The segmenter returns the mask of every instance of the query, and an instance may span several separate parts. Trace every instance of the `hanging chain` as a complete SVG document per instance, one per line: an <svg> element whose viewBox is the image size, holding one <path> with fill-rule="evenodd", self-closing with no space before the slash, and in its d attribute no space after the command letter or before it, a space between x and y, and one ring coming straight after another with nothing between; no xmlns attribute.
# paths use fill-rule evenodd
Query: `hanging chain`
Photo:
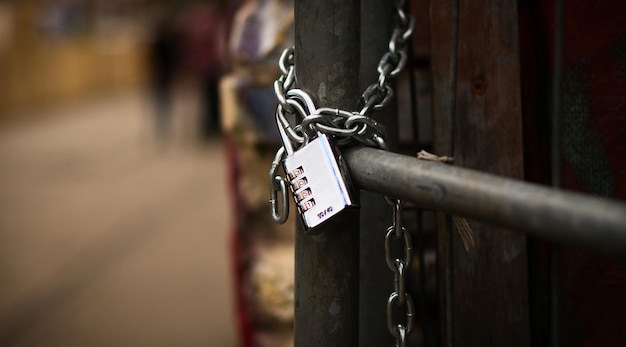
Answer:
<svg viewBox="0 0 626 347"><path fill-rule="evenodd" d="M402 347L406 346L406 339L414 328L414 306L412 298L406 291L406 273L411 261L412 246L410 233L402 225L401 215L402 211L402 202L398 199L386 199L389 204L393 207L392 224L387 230L385 241L385 249L386 261L389 268L394 274L394 290L390 295L387 302L387 324L390 334L396 338L396 346ZM406 316L405 322L394 322L394 308L403 308ZM393 257L391 242L398 242L403 252L403 257Z"/></svg>
<svg viewBox="0 0 626 347"><path fill-rule="evenodd" d="M379 76L377 83L371 84L364 92L361 97L361 102L364 105L359 114L365 116L374 110L379 110L385 107L389 103L393 96L393 91L388 82L392 78L397 77L407 64L407 56L406 49L414 30L415 21L413 16L407 14L404 10L404 0L400 0L396 2L396 26L394 29L388 46L389 50L384 54L379 62L377 69Z"/></svg>
<svg viewBox="0 0 626 347"><path fill-rule="evenodd" d="M390 39L387 52L382 56L377 67L378 80L367 87L360 97L361 109L357 112L325 107L315 108L309 95L302 90L293 88L295 82L294 55L294 48L288 48L281 54L278 64L282 74L273 84L278 103L276 117L278 125L284 129L286 135L294 144L306 144L310 138L319 132L334 136L336 143L340 146L356 141L364 145L387 150L385 139L387 135L385 128L371 117L374 112L382 109L392 100L394 93L389 83L391 79L397 77L407 64L407 46L413 33L415 22L413 17L404 11L405 0L395 0L395 18L396 24ZM396 340L396 347L404 347L408 337L414 326L414 307L412 298L406 291L406 272L410 264L411 256L411 234L402 226L401 219L402 204L399 199L386 199L393 208L393 223L387 230L385 241L386 264L394 274L394 290L390 295L387 302L387 324L389 332ZM270 201L273 219L282 224L288 217L287 188L287 179L278 175L278 169L286 154L285 148L281 147L276 154L269 173L270 189ZM402 242L403 257L397 258L392 257L392 242ZM406 316L403 323L394 321L394 310L403 310ZM292 127L287 116L295 116L302 119L301 123ZM278 206L278 196L280 192L281 207Z"/></svg>

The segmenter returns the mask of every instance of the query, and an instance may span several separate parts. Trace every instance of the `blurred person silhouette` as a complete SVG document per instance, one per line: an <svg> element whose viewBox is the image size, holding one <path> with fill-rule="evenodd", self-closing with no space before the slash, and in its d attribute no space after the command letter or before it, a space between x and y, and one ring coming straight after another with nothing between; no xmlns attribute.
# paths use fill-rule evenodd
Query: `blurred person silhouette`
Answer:
<svg viewBox="0 0 626 347"><path fill-rule="evenodd" d="M219 80L225 70L226 61L225 57L226 51L225 47L227 34L226 27L228 22L227 15L222 2L212 1L214 2L192 2L182 10L181 21L183 36L183 62L188 74L198 83L200 94L200 101L199 126L200 136L205 139L220 132Z"/></svg>
<svg viewBox="0 0 626 347"><path fill-rule="evenodd" d="M235 15L229 43L229 49L233 64L231 72L222 79L220 85L222 105L222 126L231 179L231 198L233 202L234 217L232 234L234 243L233 258L236 271L236 291L241 347L293 347L293 330L294 250L293 219L282 225L275 224L269 212L267 173L280 142L274 116L278 104L273 89L273 82L279 76L278 59L284 48L293 45L293 0L247 0Z"/></svg>
<svg viewBox="0 0 626 347"><path fill-rule="evenodd" d="M154 99L155 113L155 123L157 136L162 140L167 139L170 135L172 124L173 92L173 87L176 74L178 70L179 56L179 37L173 16L168 16L163 9L158 15L153 30L149 50L152 98Z"/></svg>

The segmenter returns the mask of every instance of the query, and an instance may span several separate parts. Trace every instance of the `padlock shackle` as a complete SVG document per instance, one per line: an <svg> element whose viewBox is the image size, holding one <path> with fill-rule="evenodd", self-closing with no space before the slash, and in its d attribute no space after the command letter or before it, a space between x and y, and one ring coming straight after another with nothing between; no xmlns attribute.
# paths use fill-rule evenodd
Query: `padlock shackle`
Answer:
<svg viewBox="0 0 626 347"><path fill-rule="evenodd" d="M277 110L275 117L276 117L276 121L278 129L282 144L288 156L294 153L294 147L292 142L285 129L285 128L289 125L284 123L279 110Z"/></svg>
<svg viewBox="0 0 626 347"><path fill-rule="evenodd" d="M315 121L316 124L325 119L319 112L310 94L301 89L292 89L287 92L288 100L291 101L291 105L295 107L302 118L301 127L304 137L304 144L308 143L308 142L311 137L315 137L318 132L317 128L309 127Z"/></svg>
<svg viewBox="0 0 626 347"><path fill-rule="evenodd" d="M309 94L305 90L294 88L296 89L291 89L286 93L286 97L296 99L303 103L303 105L307 114L305 115L312 115L317 113L317 108L313 100Z"/></svg>
<svg viewBox="0 0 626 347"><path fill-rule="evenodd" d="M290 89L286 95L286 103L295 108L297 114L299 114L303 119L311 115L314 115L318 112L314 102L309 94L303 90L299 89ZM287 155L291 155L295 151L291 136L286 132L290 129L290 125L284 116L284 109L279 105L276 112L276 121L278 128L280 137L285 149ZM302 129L303 135L303 143L308 143L307 129Z"/></svg>

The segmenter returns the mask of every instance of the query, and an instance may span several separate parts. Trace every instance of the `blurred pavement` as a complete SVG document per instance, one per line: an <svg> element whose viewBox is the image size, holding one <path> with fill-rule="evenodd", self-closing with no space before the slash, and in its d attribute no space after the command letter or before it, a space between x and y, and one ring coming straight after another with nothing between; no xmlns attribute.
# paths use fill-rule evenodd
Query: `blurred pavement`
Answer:
<svg viewBox="0 0 626 347"><path fill-rule="evenodd" d="M219 138L200 146L180 120L170 145L159 144L153 136L150 108L140 93L130 93L101 101L86 103L36 116L35 120L0 128L0 346L235 346L235 336L228 231L230 215L226 184L226 167ZM192 102L179 107L176 117L194 108Z"/></svg>

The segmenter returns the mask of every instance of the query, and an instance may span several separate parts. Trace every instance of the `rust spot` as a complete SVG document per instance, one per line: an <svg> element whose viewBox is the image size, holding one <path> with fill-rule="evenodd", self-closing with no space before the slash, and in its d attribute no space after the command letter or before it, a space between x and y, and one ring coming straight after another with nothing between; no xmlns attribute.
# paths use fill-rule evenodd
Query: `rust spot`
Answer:
<svg viewBox="0 0 626 347"><path fill-rule="evenodd" d="M471 85L472 93L475 95L483 95L486 91L487 83L484 79L479 77L480 78L474 78L472 81Z"/></svg>

